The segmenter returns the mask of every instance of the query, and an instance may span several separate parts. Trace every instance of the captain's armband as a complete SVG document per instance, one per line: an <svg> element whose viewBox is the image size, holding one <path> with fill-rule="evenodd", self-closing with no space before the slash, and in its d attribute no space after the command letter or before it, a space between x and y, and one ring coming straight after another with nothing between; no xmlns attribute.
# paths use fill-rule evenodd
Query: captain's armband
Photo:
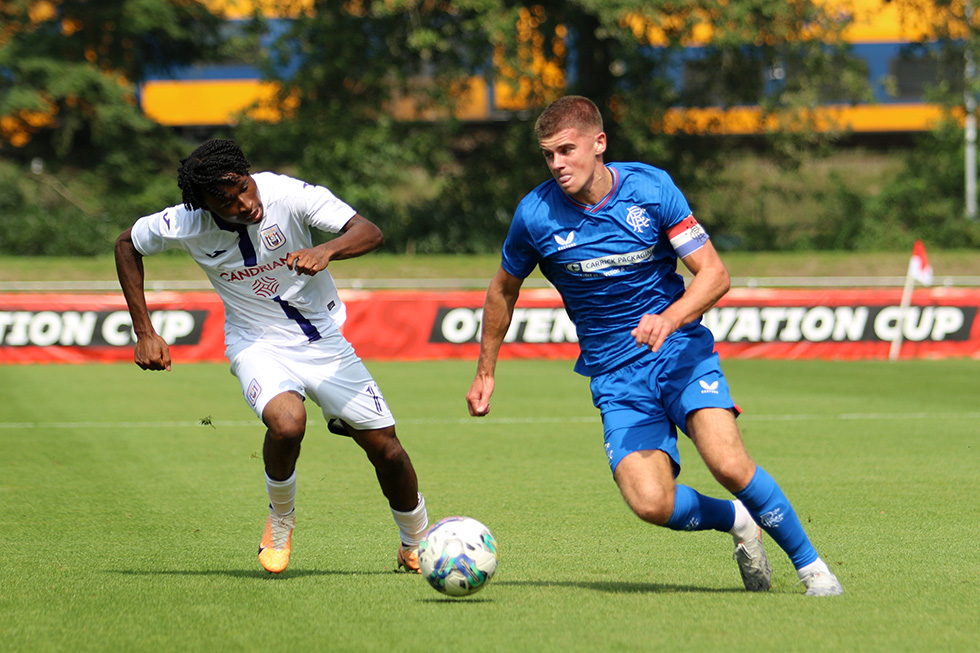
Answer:
<svg viewBox="0 0 980 653"><path fill-rule="evenodd" d="M708 240L708 235L692 214L676 225L668 229L667 234L671 245L680 259L682 259L700 249Z"/></svg>

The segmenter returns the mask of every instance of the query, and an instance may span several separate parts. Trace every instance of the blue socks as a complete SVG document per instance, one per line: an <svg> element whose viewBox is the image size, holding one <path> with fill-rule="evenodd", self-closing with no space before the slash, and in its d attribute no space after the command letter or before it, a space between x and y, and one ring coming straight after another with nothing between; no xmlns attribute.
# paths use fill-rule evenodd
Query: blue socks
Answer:
<svg viewBox="0 0 980 653"><path fill-rule="evenodd" d="M786 552L797 570L816 561L818 557L789 501L774 480L765 470L757 466L755 474L747 486L735 494L762 529ZM674 510L670 519L665 526L673 530L686 531L715 530L729 533L735 524L735 509L732 501L711 498L700 494L688 486L676 485Z"/></svg>
<svg viewBox="0 0 980 653"><path fill-rule="evenodd" d="M673 530L697 531L702 530L717 530L725 532L729 531L733 526L735 518L735 509L732 501L711 498L700 494L688 486L676 485L674 510L670 519L665 526Z"/></svg>
<svg viewBox="0 0 980 653"><path fill-rule="evenodd" d="M747 486L735 494L762 528L789 556L796 569L800 568L817 560L818 554L810 542L796 514L789 501L771 476L761 468L757 466L756 472Z"/></svg>

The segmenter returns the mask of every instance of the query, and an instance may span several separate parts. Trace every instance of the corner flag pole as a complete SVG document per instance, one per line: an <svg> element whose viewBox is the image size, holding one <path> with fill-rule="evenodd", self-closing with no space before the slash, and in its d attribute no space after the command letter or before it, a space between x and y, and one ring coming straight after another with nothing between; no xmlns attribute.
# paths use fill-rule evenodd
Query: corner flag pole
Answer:
<svg viewBox="0 0 980 653"><path fill-rule="evenodd" d="M928 286L932 284L933 271L928 259L925 248L921 240L916 240L913 247L913 252L909 265L901 299L896 333L891 343L889 354L889 360L893 361L898 359L902 343L905 324L905 317L911 302L915 282L919 281L923 285Z"/></svg>
<svg viewBox="0 0 980 653"><path fill-rule="evenodd" d="M906 315L911 302L912 294L915 280L910 269L907 274L901 299L896 333L891 343L889 354L889 360L894 361L898 359L903 339L903 335Z"/></svg>
<svg viewBox="0 0 980 653"><path fill-rule="evenodd" d="M973 39L967 38L965 49L964 81L965 133L965 213L967 220L975 221L978 219L977 157L977 105L974 88L976 81L977 68L972 48ZM974 10L971 0L965 0L965 13L967 29L972 31Z"/></svg>

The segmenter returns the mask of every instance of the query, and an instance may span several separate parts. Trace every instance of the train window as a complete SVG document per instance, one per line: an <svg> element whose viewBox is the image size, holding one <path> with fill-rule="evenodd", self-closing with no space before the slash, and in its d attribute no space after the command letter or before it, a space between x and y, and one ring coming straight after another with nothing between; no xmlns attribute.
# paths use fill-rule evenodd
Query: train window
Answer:
<svg viewBox="0 0 980 653"><path fill-rule="evenodd" d="M834 57L824 64L825 69L837 71L835 75L823 75L817 89L818 102L829 104L855 102L860 100L870 73L868 61L859 58L847 59ZM786 56L779 67L783 76L773 79L782 83L784 88L791 91L798 90L812 79L813 75L807 71L803 61L799 57Z"/></svg>
<svg viewBox="0 0 980 653"><path fill-rule="evenodd" d="M761 58L748 49L742 50L728 49L703 52L703 56L684 61L682 76L682 92L683 104L690 106L727 106L757 104L764 96L767 68Z"/></svg>
<svg viewBox="0 0 980 653"><path fill-rule="evenodd" d="M961 64L941 60L934 52L901 52L889 61L889 75L893 83L891 87L896 98L904 100L920 100L925 99L930 88L944 82L950 84L954 90L961 90L963 86L963 70Z"/></svg>

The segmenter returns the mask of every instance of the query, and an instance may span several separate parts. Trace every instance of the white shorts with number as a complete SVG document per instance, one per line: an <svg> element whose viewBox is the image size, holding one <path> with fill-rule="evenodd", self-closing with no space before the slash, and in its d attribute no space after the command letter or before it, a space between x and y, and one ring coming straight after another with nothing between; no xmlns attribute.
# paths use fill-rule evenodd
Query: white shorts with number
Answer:
<svg viewBox="0 0 980 653"><path fill-rule="evenodd" d="M231 363L231 372L239 379L245 399L260 418L268 402L282 392L295 391L305 398L310 397L320 406L326 419L338 417L359 430L371 430L393 425L395 421L377 384L349 343L339 332L333 331L316 342L291 347L261 342L243 342L232 346L226 352Z"/></svg>

